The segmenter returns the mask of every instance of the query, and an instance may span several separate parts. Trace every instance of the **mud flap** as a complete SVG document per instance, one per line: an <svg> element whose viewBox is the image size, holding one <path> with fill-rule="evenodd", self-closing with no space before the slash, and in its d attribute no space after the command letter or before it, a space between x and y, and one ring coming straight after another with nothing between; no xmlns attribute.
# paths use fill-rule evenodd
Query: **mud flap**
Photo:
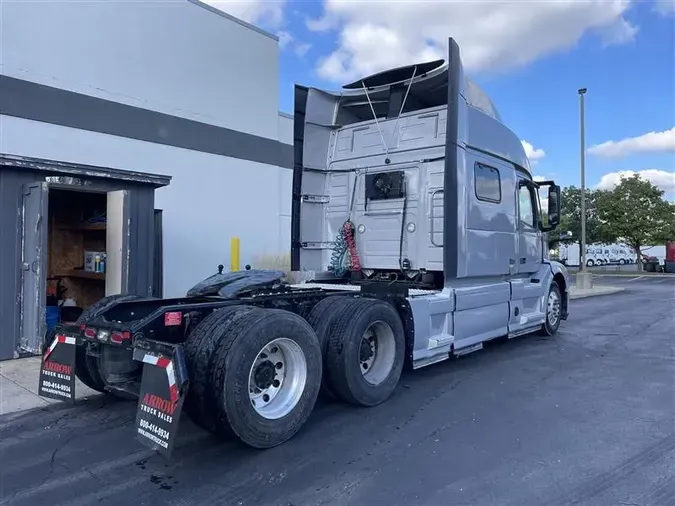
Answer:
<svg viewBox="0 0 675 506"><path fill-rule="evenodd" d="M179 421L188 385L183 348L179 346L172 346L173 350L151 351L139 349L134 349L134 359L144 363L137 410L136 423L136 436L141 443L157 451L166 457L170 457L178 433Z"/></svg>
<svg viewBox="0 0 675 506"><path fill-rule="evenodd" d="M40 371L38 391L38 396L63 401L75 402L75 367L77 338L64 335L56 335L53 341L43 354Z"/></svg>

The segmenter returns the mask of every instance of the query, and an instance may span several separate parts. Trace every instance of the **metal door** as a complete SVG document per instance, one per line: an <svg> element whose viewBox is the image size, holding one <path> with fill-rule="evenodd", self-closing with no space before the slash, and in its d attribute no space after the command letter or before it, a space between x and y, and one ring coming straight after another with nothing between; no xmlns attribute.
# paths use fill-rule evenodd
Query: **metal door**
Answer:
<svg viewBox="0 0 675 506"><path fill-rule="evenodd" d="M106 296L128 293L129 232L129 205L128 192L123 190L107 192L106 255L106 268L105 291Z"/></svg>
<svg viewBox="0 0 675 506"><path fill-rule="evenodd" d="M44 334L46 329L45 307L46 301L46 267L47 245L47 214L48 186L46 182L24 184L22 214L22 259L21 268L22 272L21 299L21 325L19 349L19 353L40 353Z"/></svg>
<svg viewBox="0 0 675 506"><path fill-rule="evenodd" d="M538 228L538 223L537 210L538 212L537 197L534 189L529 181L523 178L519 178L516 186L518 207L518 220L519 224L518 228L519 238L518 273L533 273L538 271L541 264L542 256L542 248L541 233Z"/></svg>
<svg viewBox="0 0 675 506"><path fill-rule="evenodd" d="M162 209L154 209L154 237L153 268L153 274L152 297L163 298L163 241L162 218Z"/></svg>

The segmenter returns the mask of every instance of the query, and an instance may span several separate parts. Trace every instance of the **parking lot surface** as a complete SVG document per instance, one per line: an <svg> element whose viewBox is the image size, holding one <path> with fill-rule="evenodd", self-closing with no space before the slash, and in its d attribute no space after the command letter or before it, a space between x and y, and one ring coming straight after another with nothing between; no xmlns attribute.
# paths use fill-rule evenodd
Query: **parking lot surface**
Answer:
<svg viewBox="0 0 675 506"><path fill-rule="evenodd" d="M176 451L170 462L142 448L133 437L134 403L115 403L96 398L74 406L52 406L18 415L0 416L0 505L146 505L303 506L307 505L404 506L484 506L623 505L660 506L675 504L675 405L674 386L675 278L622 278L603 278L602 284L619 284L627 289L616 294L572 301L570 317L554 338L529 336L491 345L484 351L405 374L393 398L381 406L364 410L337 403L321 403L303 430L290 442L269 451L255 451L233 442L221 442L198 429L184 416Z"/></svg>

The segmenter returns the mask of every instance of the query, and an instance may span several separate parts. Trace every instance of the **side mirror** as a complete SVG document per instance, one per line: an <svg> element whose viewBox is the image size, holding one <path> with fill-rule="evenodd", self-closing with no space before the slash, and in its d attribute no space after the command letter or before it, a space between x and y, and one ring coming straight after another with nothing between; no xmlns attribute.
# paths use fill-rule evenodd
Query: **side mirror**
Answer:
<svg viewBox="0 0 675 506"><path fill-rule="evenodd" d="M552 181L538 181L533 185L536 185L538 195L541 199L541 188L545 186L548 187L548 196L547 194L548 207L546 216L541 216L539 220L539 229L543 232L549 232L555 229L560 224L561 214L561 188Z"/></svg>
<svg viewBox="0 0 675 506"><path fill-rule="evenodd" d="M558 226L560 222L561 206L560 198L561 194L561 190L559 186L555 185L550 185L548 193L548 225L551 230Z"/></svg>

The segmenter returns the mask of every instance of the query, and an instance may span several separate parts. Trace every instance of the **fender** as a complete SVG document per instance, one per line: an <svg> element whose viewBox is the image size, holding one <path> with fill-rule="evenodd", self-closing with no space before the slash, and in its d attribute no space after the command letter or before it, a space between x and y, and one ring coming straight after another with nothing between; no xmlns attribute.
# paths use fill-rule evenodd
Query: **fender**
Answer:
<svg viewBox="0 0 675 506"><path fill-rule="evenodd" d="M549 265L553 280L557 281L561 292L562 301L561 302L561 319L566 320L568 316L569 289L572 285L572 281L567 268L561 263L557 261L547 260L543 261Z"/></svg>

